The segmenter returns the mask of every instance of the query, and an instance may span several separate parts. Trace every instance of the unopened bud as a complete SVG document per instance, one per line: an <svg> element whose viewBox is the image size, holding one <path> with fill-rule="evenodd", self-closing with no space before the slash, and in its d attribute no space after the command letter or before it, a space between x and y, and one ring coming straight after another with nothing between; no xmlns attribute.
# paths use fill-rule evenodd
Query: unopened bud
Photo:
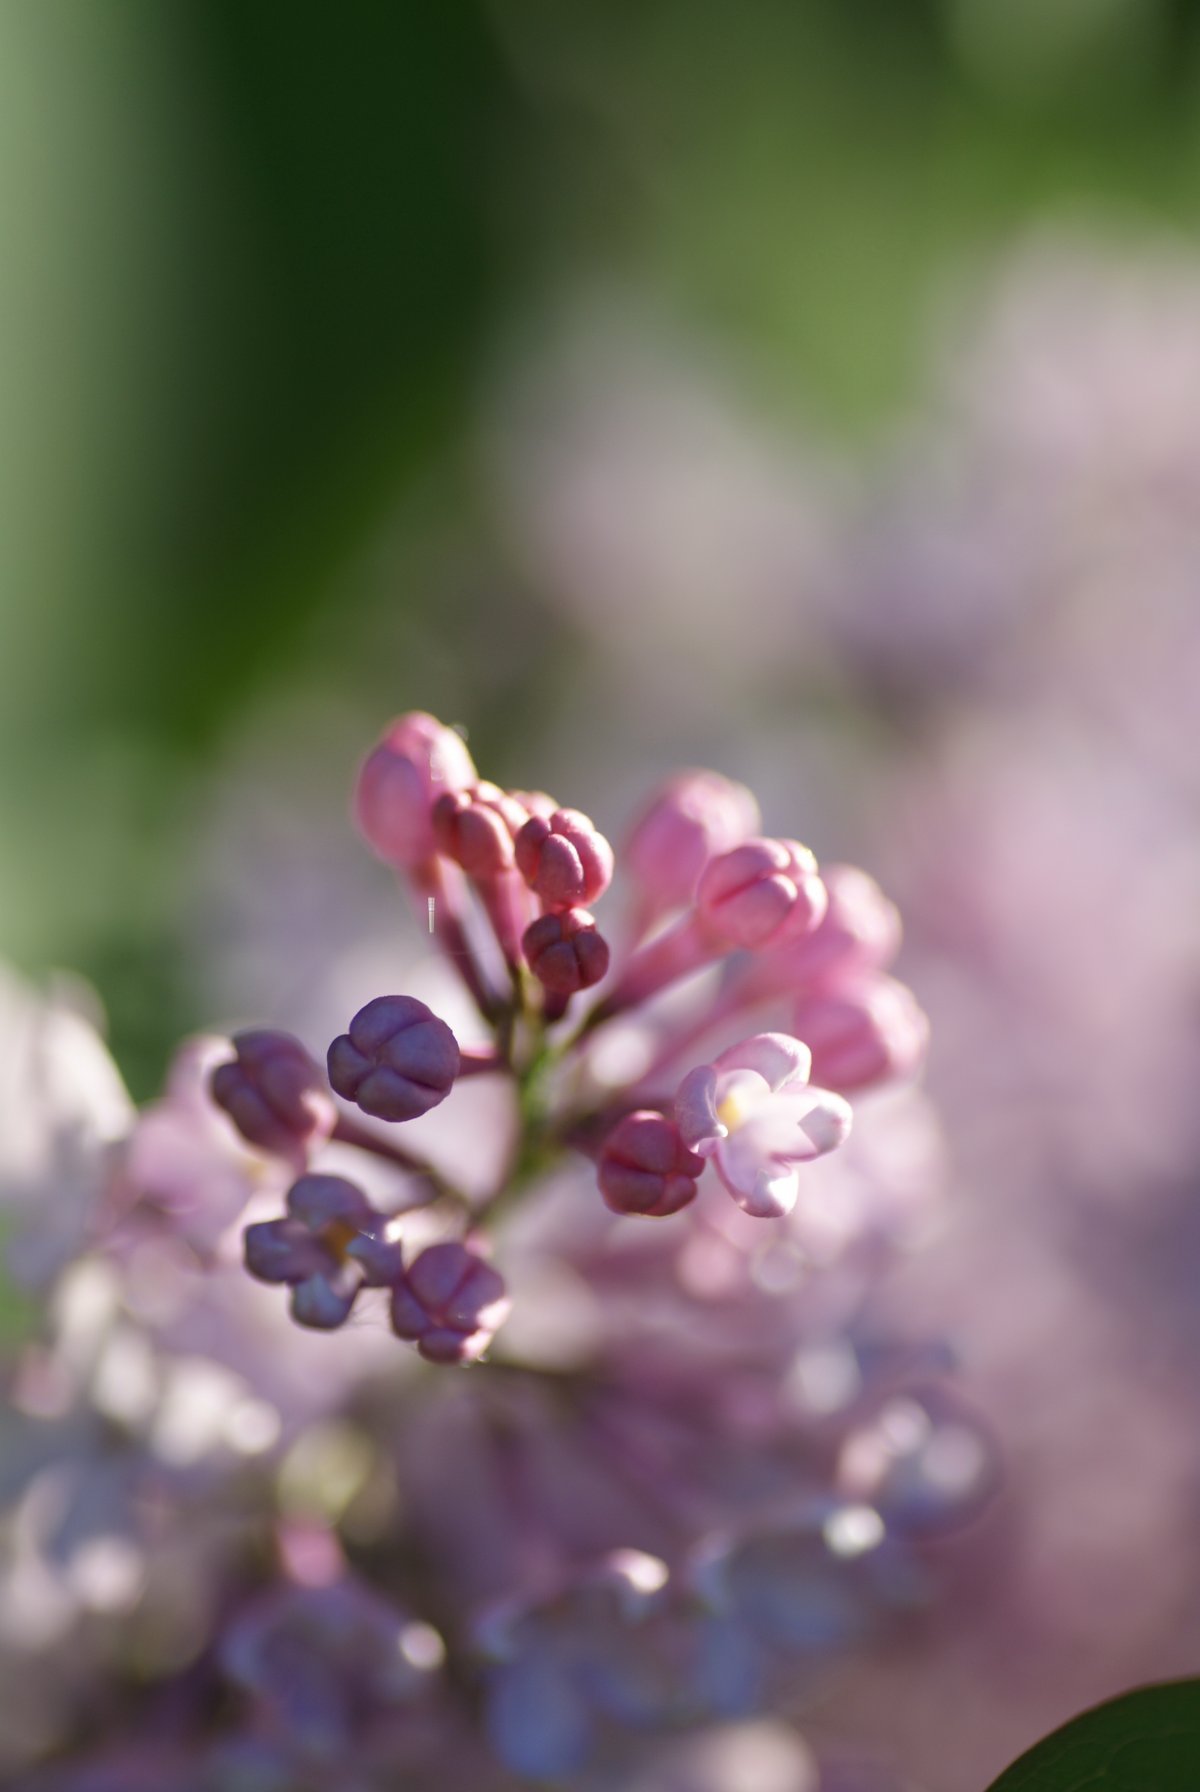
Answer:
<svg viewBox="0 0 1200 1792"><path fill-rule="evenodd" d="M433 804L441 794L473 785L477 777L473 761L460 736L430 715L417 710L395 720L360 767L355 794L355 815L358 827L375 855L398 868L411 869L427 862L435 852L432 818Z"/></svg>
<svg viewBox="0 0 1200 1792"><path fill-rule="evenodd" d="M757 957L747 971L747 984L764 993L811 988L815 983L825 987L867 971L879 970L891 962L900 946L901 926L898 910L868 873L850 865L823 865L820 876L828 895L828 909L815 929Z"/></svg>
<svg viewBox="0 0 1200 1792"><path fill-rule="evenodd" d="M232 1038L235 1058L216 1067L210 1078L210 1093L248 1142L293 1164L298 1170L305 1168L309 1152L327 1142L336 1120L336 1110L319 1067L299 1040L285 1032L263 1029L241 1032Z"/></svg>
<svg viewBox="0 0 1200 1792"><path fill-rule="evenodd" d="M489 882L512 868L514 863L513 834L528 819L528 815L494 786L479 785L471 789L444 793L433 805L433 827L438 850L457 863L477 882ZM500 801L491 800L493 793Z"/></svg>
<svg viewBox="0 0 1200 1792"><path fill-rule="evenodd" d="M598 1161L598 1181L606 1204L613 1212L663 1218L680 1210L696 1198L697 1180L704 1169L704 1159L687 1148L676 1124L656 1111L639 1110L625 1116L607 1136Z"/></svg>
<svg viewBox="0 0 1200 1792"><path fill-rule="evenodd" d="M868 974L849 983L800 998L794 1012L794 1031L812 1050L812 1081L833 1090L852 1090L915 1073L924 1058L929 1036L928 1019L908 987L889 976Z"/></svg>
<svg viewBox="0 0 1200 1792"><path fill-rule="evenodd" d="M687 771L670 779L652 799L632 829L621 855L621 865L641 888L643 918L646 922L688 903L709 860L746 840L761 825L757 800L747 788L708 770Z"/></svg>
<svg viewBox="0 0 1200 1792"><path fill-rule="evenodd" d="M564 909L591 904L608 888L613 872L613 853L608 841L597 831L589 818L577 810L558 809L548 818L534 814L518 834L515 848L517 866L529 886L549 909Z"/></svg>
<svg viewBox="0 0 1200 1792"><path fill-rule="evenodd" d="M380 996L367 1003L352 1019L348 1033L335 1038L328 1051L329 1080L335 1091L370 1115L389 1121L412 1120L440 1103L450 1091L460 1068L460 1052L452 1031L423 1002L405 995Z"/></svg>
<svg viewBox="0 0 1200 1792"><path fill-rule="evenodd" d="M700 880L695 901L702 924L723 946L756 949L778 944L813 931L825 914L828 900L811 851L796 841L757 837L710 861Z"/></svg>
<svg viewBox="0 0 1200 1792"><path fill-rule="evenodd" d="M571 908L544 914L527 927L522 940L522 950L533 973L549 992L568 997L600 982L607 973L610 955L606 941L596 928L594 919L587 909Z"/></svg>
<svg viewBox="0 0 1200 1792"><path fill-rule="evenodd" d="M429 1361L442 1364L465 1363L479 1359L510 1312L511 1305L502 1277L490 1264L459 1242L445 1241L424 1249L395 1283L391 1306L393 1329L400 1338L415 1343L421 1355Z"/></svg>

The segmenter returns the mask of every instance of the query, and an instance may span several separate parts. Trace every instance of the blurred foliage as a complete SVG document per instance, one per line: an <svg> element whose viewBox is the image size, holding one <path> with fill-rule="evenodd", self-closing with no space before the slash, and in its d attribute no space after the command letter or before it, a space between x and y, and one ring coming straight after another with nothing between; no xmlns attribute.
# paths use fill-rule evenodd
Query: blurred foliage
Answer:
<svg viewBox="0 0 1200 1792"><path fill-rule="evenodd" d="M490 605L524 602L485 585L489 527L472 469L472 399L501 348L535 337L560 292L590 280L632 286L723 344L757 402L860 437L912 391L940 293L971 276L1032 220L1064 213L1194 231L1200 194L1200 11L1179 0L761 0L448 0L427 8L364 0L336 9L280 0L0 0L0 947L32 967L68 961L98 981L121 1058L139 1089L152 1085L171 1034L197 1019L178 973L181 854L207 767L235 719L268 692L308 677L362 711L364 737L396 706L473 704L485 742L513 726L570 640L544 622L532 662L528 629L478 629ZM462 560L458 582L422 579L429 543Z"/></svg>

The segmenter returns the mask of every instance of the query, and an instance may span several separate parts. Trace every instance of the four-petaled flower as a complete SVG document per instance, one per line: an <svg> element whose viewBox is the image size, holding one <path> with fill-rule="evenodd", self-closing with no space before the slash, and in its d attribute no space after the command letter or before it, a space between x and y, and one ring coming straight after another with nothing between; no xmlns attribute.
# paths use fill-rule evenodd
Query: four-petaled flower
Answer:
<svg viewBox="0 0 1200 1792"><path fill-rule="evenodd" d="M288 1191L286 1217L248 1226L244 1234L245 1266L260 1281L291 1286L291 1314L299 1324L329 1330L345 1322L361 1287L391 1286L402 1271L401 1249L383 1236L387 1219L370 1205L360 1188L343 1177L313 1174L301 1177Z"/></svg>
<svg viewBox="0 0 1200 1792"><path fill-rule="evenodd" d="M720 1054L713 1062L690 1071L676 1094L675 1115L684 1143L700 1157L711 1158L721 1180L737 1204L754 1217L779 1217L791 1211L798 1196L800 1165L834 1150L847 1138L851 1124L851 1108L840 1095L808 1085L812 1055L802 1042L784 1034L764 1033L748 1039Z"/></svg>

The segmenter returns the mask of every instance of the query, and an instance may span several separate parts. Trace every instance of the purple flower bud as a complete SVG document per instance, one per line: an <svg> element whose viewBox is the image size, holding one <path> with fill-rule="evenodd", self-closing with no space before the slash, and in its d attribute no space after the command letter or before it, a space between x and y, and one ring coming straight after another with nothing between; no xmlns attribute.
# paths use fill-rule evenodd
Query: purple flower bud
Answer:
<svg viewBox="0 0 1200 1792"><path fill-rule="evenodd" d="M420 1354L430 1362L442 1364L474 1362L482 1355L507 1316L511 1306L502 1277L491 1265L460 1242L446 1241L424 1249L395 1284L392 1300L392 1325L400 1338L416 1343Z"/></svg>
<svg viewBox="0 0 1200 1792"><path fill-rule="evenodd" d="M532 814L518 798L485 781L471 788L444 793L434 804L433 823L438 850L457 863L477 882L489 882L514 867L514 838Z"/></svg>
<svg viewBox="0 0 1200 1792"><path fill-rule="evenodd" d="M587 816L576 810L558 809L548 818L534 814L517 835L515 852L518 870L548 909L563 909L592 904L607 888L613 875L613 849Z"/></svg>
<svg viewBox="0 0 1200 1792"><path fill-rule="evenodd" d="M652 799L635 824L621 854L621 865L642 889L641 918L644 923L690 902L701 874L712 857L725 852L752 836L761 823L757 801L747 788L708 770L686 771L670 779Z"/></svg>
<svg viewBox="0 0 1200 1792"><path fill-rule="evenodd" d="M411 870L427 862L435 854L432 807L439 794L473 785L477 777L474 765L461 737L430 715L418 711L396 718L360 767L354 799L356 823L374 853L389 864Z"/></svg>
<svg viewBox="0 0 1200 1792"><path fill-rule="evenodd" d="M336 1092L372 1116L389 1121L403 1121L419 1116L440 1103L450 1091L460 1068L460 1051L451 1029L423 1003L407 995L375 997L354 1016L347 1033L333 1040L328 1053L329 1081Z"/></svg>
<svg viewBox="0 0 1200 1792"><path fill-rule="evenodd" d="M338 1176L306 1175L294 1183L287 1196L287 1216L249 1226L244 1233L245 1266L257 1280L292 1287L291 1311L298 1324L328 1330L341 1324L349 1314L360 1288L390 1286L403 1269L400 1249L385 1239L386 1218L371 1207L359 1186Z"/></svg>
<svg viewBox="0 0 1200 1792"><path fill-rule="evenodd" d="M700 879L696 895L697 911L710 933L722 946L755 950L782 943L813 931L826 913L827 896L811 851L796 841L756 837L711 860Z"/></svg>
<svg viewBox="0 0 1200 1792"><path fill-rule="evenodd" d="M600 982L607 973L610 955L607 943L597 930L594 919L587 909L570 908L549 912L533 922L524 933L522 947L526 960L534 974L547 990L562 996L569 996Z"/></svg>
<svg viewBox="0 0 1200 1792"><path fill-rule="evenodd" d="M599 1185L606 1204L615 1213L664 1217L679 1211L696 1197L698 1179L704 1168L704 1159L687 1148L676 1124L655 1111L639 1110L625 1116L607 1136L598 1161Z"/></svg>
<svg viewBox="0 0 1200 1792"><path fill-rule="evenodd" d="M825 1087L843 1091L859 1089L887 1080L914 1074L924 1059L929 1037L929 1021L908 987L888 976L866 974L849 983L799 998L794 1013L794 1031L809 1047L813 1056L812 1076Z"/></svg>
<svg viewBox="0 0 1200 1792"><path fill-rule="evenodd" d="M287 1033L263 1029L238 1033L231 1042L237 1056L213 1069L209 1088L214 1102L224 1110L247 1142L289 1161L299 1171L305 1167L310 1151L327 1142L336 1121L336 1109L317 1065L300 1041Z"/></svg>

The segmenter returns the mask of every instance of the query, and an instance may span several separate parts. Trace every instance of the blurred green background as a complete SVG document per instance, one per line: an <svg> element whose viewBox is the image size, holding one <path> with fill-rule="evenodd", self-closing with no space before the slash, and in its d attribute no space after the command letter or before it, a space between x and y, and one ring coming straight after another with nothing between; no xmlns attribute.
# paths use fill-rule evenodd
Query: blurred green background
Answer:
<svg viewBox="0 0 1200 1792"><path fill-rule="evenodd" d="M479 477L478 395L513 344L536 337L565 291L593 281L635 291L718 350L755 408L860 447L902 410L920 377L941 299L1042 218L1195 231L1200 214L1200 11L1181 0L500 0L352 0L338 7L240 0L0 0L0 950L34 972L65 964L92 978L107 1005L116 1055L138 1094L155 1086L170 1039L204 1018L182 963L189 841L209 771L246 715L308 682L360 719L363 744L395 709L418 705L472 720L473 742L498 749L574 650L570 619L543 605L513 565Z"/></svg>

